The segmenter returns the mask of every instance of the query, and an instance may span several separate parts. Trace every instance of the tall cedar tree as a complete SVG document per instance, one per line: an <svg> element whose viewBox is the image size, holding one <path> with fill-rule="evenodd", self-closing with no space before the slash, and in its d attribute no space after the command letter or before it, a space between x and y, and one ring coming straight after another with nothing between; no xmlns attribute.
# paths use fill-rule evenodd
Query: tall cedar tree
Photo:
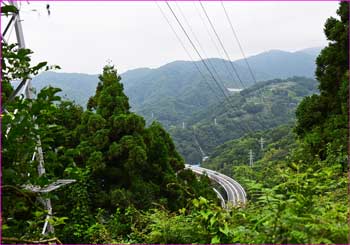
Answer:
<svg viewBox="0 0 350 245"><path fill-rule="evenodd" d="M81 143L77 146L78 152L76 159L78 165L87 165L91 170L93 183L91 193L94 208L104 208L113 212L116 207L126 207L131 204L143 209L151 207L154 202L172 209L183 207L186 203L186 199L190 197L187 193L199 194L193 186L184 184L185 180L180 178L188 174L175 174L184 171L184 161L177 152L169 134L157 123L153 123L149 128L145 128L145 122L143 118L131 112L127 97L123 92L123 86L120 78L113 66L105 66L97 87L95 96L91 97L88 102L88 110L82 114L82 122L76 131ZM196 182L196 178L187 178L192 180Z"/></svg>
<svg viewBox="0 0 350 245"><path fill-rule="evenodd" d="M327 150L338 151L345 152L347 143L347 115L349 72L349 2L341 2L337 13L340 18L338 19L331 17L326 21L324 31L329 43L321 52L316 61L317 64L316 75L319 85L320 94L307 97L303 100L296 111L297 121L296 132L309 146L313 154L317 154L324 160L327 156Z"/></svg>

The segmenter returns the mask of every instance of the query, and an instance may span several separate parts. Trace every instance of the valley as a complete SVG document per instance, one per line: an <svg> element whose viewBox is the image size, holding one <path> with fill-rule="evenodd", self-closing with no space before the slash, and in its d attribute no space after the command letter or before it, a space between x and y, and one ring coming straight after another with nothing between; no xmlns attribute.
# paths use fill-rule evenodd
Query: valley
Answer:
<svg viewBox="0 0 350 245"><path fill-rule="evenodd" d="M248 133L272 128L285 123L293 123L295 109L303 97L317 92L317 82L312 79L316 56L317 56L321 48L311 48L292 53L278 50L269 51L248 58L255 73L258 84L254 84L242 60L235 61L240 74L244 74L245 87L241 87L237 82L233 82L225 69L225 60L215 59L210 60L223 79L222 83L230 97L229 101L222 96L218 87L213 93L208 87L207 83L202 81L193 63L182 61L173 62L156 69L142 68L124 72L121 76L124 89L130 100L131 110L143 116L149 125L152 121L159 121L169 132L173 137L178 150L188 164L201 163L204 156L199 150L200 146L208 156L213 149L226 141L241 137ZM74 101L85 108L88 98L93 94L99 76L74 73L69 74L65 73L46 72L33 79L33 86L38 90L48 85L61 88L63 97ZM214 81L207 80L211 85L215 87ZM233 87L242 91L231 91ZM82 90L80 83L86 84ZM268 70L265 64L270 64ZM286 66L283 70L281 66Z"/></svg>
<svg viewBox="0 0 350 245"><path fill-rule="evenodd" d="M333 4L288 3L188 2L142 2L75 3L19 4L15 1L5 2L1 6L1 21L6 24L2 35L1 100L1 243L28 244L348 244L350 239L349 158L349 2ZM61 61L68 72L60 72L61 67L41 60L44 53L54 61ZM25 46L23 30L41 35L26 39L34 51ZM46 20L34 6L44 7ZM35 11L39 16L35 23L31 18ZM62 42L62 50L53 44L57 41ZM187 54L186 60L178 47Z"/></svg>

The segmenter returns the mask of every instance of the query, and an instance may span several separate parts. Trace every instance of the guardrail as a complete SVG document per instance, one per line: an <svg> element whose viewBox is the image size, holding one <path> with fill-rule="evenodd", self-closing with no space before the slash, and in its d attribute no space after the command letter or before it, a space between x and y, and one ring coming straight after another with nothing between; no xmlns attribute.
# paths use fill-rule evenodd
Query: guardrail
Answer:
<svg viewBox="0 0 350 245"><path fill-rule="evenodd" d="M240 205L246 203L246 193L244 189L238 182L227 176L218 172L208 169L196 166L186 164L184 168L190 169L197 174L207 174L208 177L223 187L227 195L227 198L226 203L222 204L223 208L228 207L231 205L235 206ZM216 190L215 190L221 200L223 199L222 195Z"/></svg>

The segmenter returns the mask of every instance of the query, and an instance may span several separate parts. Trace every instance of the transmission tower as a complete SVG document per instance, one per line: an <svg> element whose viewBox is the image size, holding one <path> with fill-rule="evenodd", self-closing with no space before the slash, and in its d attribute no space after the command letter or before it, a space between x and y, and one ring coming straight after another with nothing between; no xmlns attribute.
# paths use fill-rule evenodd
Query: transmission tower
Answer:
<svg viewBox="0 0 350 245"><path fill-rule="evenodd" d="M40 194L48 193L61 187L62 186L75 182L75 180L71 179L62 179L54 182L44 187L29 185L23 185L22 187L25 189L39 194L38 200L43 204L47 212L47 213L42 231L42 234L53 233L54 229L49 220L53 214L52 210L51 199L42 197ZM10 0L9 3L13 5L18 11L15 13L13 13L13 24L15 28L16 36L17 41L19 49L25 49L25 44L22 26L19 12L17 2ZM45 174L44 157L41 142L40 136L38 136L37 145L33 154L32 159L33 161L35 158L39 161L37 168L39 177ZM24 94L25 98L29 99L33 98L31 82L31 79L27 79L24 85ZM34 128L38 129L38 125L36 123ZM14 90L18 92L21 90L17 88ZM17 87L23 86L21 84ZM13 95L16 96L16 94Z"/></svg>
<svg viewBox="0 0 350 245"><path fill-rule="evenodd" d="M260 145L262 151L264 148L264 140L262 136L260 139Z"/></svg>
<svg viewBox="0 0 350 245"><path fill-rule="evenodd" d="M253 152L251 149L249 152L249 164L251 168L253 165Z"/></svg>

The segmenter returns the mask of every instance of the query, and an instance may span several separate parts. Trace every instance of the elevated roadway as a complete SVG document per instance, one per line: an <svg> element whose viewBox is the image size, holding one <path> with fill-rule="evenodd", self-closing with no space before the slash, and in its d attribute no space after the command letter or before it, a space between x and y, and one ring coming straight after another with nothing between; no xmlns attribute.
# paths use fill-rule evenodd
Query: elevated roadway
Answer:
<svg viewBox="0 0 350 245"><path fill-rule="evenodd" d="M223 202L223 198L221 194L216 190L214 189L218 195L222 203L222 206L225 207L240 205L245 203L246 201L246 193L242 186L236 181L229 177L225 175L215 171L208 169L192 165L185 164L185 168L190 169L195 173L198 174L206 174L211 180L216 182L217 183L221 186L222 186L226 193L227 198L226 202L227 203Z"/></svg>

